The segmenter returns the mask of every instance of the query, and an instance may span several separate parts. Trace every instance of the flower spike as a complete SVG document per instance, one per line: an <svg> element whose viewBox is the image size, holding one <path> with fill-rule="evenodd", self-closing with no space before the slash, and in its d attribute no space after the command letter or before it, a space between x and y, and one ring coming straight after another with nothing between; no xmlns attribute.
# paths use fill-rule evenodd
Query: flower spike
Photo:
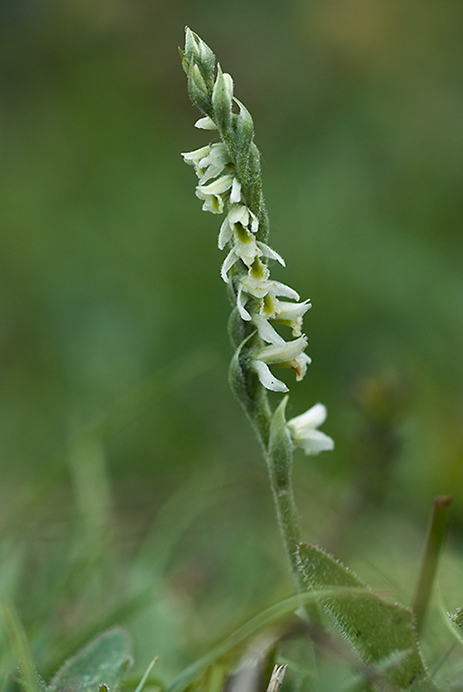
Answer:
<svg viewBox="0 0 463 692"><path fill-rule="evenodd" d="M213 52L196 33L187 28L185 46L182 56L183 65L188 78L189 91L192 101L203 111L203 116L194 125L200 129L217 131L218 140L192 152L182 154L185 162L193 167L198 178L195 195L202 201L202 210L215 214L225 214L218 236L218 248L227 252L220 271L223 280L228 286L241 326L234 329L246 340L255 332L248 346L248 371L256 376L261 386L270 391L283 392L289 391L287 385L275 377L270 368L279 367L293 369L298 381L303 379L311 360L305 353L307 338L302 330L303 317L311 307L310 300L301 300L297 291L285 284L271 279L269 262L277 261L285 268L284 258L268 245L268 221L262 191L259 151L254 143L254 128L252 118L245 106L235 98L233 78L216 64ZM296 423L296 440L304 437L300 424Z"/></svg>

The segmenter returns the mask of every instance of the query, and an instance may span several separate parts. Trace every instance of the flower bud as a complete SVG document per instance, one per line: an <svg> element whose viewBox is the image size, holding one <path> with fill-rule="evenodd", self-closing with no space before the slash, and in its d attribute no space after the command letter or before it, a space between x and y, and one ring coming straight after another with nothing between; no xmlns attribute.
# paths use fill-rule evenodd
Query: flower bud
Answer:
<svg viewBox="0 0 463 692"><path fill-rule="evenodd" d="M225 130L229 125L231 121L232 113L233 81L230 75L223 73L219 64L217 70L217 75L212 94L212 101L216 122L221 130Z"/></svg>
<svg viewBox="0 0 463 692"><path fill-rule="evenodd" d="M209 91L211 91L213 86L215 63L215 55L206 43L196 34L187 27L185 28L185 48L183 53L181 53L183 65L188 75L190 65L199 64L204 81Z"/></svg>
<svg viewBox="0 0 463 692"><path fill-rule="evenodd" d="M234 115L233 124L236 135L237 147L240 152L248 152L253 136L254 130L252 117L247 109L236 97L235 100L239 108L239 113Z"/></svg>
<svg viewBox="0 0 463 692"><path fill-rule="evenodd" d="M280 490L286 489L291 470L293 445L291 439L286 423L285 416L285 410L288 400L288 396L285 396L273 414L271 422L270 429L268 452L272 459L272 464L271 471L273 478L273 485Z"/></svg>
<svg viewBox="0 0 463 692"><path fill-rule="evenodd" d="M188 91L190 98L194 104L204 112L208 112L210 109L210 98L205 80L197 64L193 64L189 69L188 74Z"/></svg>

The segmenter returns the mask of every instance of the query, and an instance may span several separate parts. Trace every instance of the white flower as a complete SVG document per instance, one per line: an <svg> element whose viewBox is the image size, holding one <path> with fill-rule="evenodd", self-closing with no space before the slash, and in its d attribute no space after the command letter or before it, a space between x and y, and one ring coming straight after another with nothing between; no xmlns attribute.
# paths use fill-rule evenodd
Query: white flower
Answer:
<svg viewBox="0 0 463 692"><path fill-rule="evenodd" d="M239 258L249 267L252 265L255 259L260 253L260 251L258 247L253 234L239 224L234 224L234 250Z"/></svg>
<svg viewBox="0 0 463 692"><path fill-rule="evenodd" d="M239 204L231 204L229 211L220 229L218 243L219 249L223 249L227 243L232 239L235 224L239 224L250 232L254 234L257 232L259 223L257 218L245 205Z"/></svg>
<svg viewBox="0 0 463 692"><path fill-rule="evenodd" d="M232 187L234 179L232 175L225 175L210 183L207 185L198 185L196 188L196 196L204 202L202 209L214 213L223 213L224 203L224 194Z"/></svg>
<svg viewBox="0 0 463 692"><path fill-rule="evenodd" d="M280 300L276 296L286 297L298 300L299 296L293 289L279 282L270 280L268 269L262 265L265 269L260 277L253 276L252 269L247 275L240 277L238 286L237 299L238 308L243 319L248 321L252 319L257 328L262 339L268 343L279 343L283 340L269 323L270 319L292 328L294 336L299 337L303 334L301 330L303 316L311 306L309 299L299 304ZM245 307L247 302L251 297L261 301L261 305L254 309L252 315ZM258 249L262 251L262 247L267 248L264 244L257 242Z"/></svg>
<svg viewBox="0 0 463 692"><path fill-rule="evenodd" d="M263 312L269 319L273 319L279 323L291 327L293 332L293 336L299 337L302 333L302 320L305 313L312 307L309 299L299 303L295 303L274 299L264 305Z"/></svg>
<svg viewBox="0 0 463 692"><path fill-rule="evenodd" d="M196 150L191 152L181 153L181 155L186 163L195 167L195 171L198 176L202 175L202 172L198 172L199 168L199 162L210 154L212 145L208 145Z"/></svg>
<svg viewBox="0 0 463 692"><path fill-rule="evenodd" d="M251 231L238 223L230 225L226 220L222 225L219 237L219 248L222 249L229 240L234 239L234 244L223 263L221 270L221 276L225 283L230 283L228 273L233 265L241 259L250 271L256 259L262 256L271 256L278 255L265 244L255 240L255 238ZM256 287L255 290L261 294L254 297L264 297L270 289L268 284L264 287L258 282L262 281L251 276L251 285L254 281ZM243 308L248 299L243 293L244 285L242 280L238 289L238 306ZM278 284L278 282L270 282L273 284ZM246 320L251 318L243 317Z"/></svg>
<svg viewBox="0 0 463 692"><path fill-rule="evenodd" d="M199 185L202 186L208 181L221 175L226 167L231 163L230 158L225 146L221 143L214 143L191 152L181 153L185 163L194 166L195 172L199 179Z"/></svg>
<svg viewBox="0 0 463 692"><path fill-rule="evenodd" d="M225 167L231 163L230 157L226 148L222 143L216 143L211 145L208 153L199 161L198 166L200 174L197 173L200 178L199 185L203 185L207 181L222 175Z"/></svg>
<svg viewBox="0 0 463 692"><path fill-rule="evenodd" d="M286 385L274 377L268 367L268 364L275 364L281 367L293 369L296 373L296 379L301 380L304 376L306 372L307 366L311 361L309 357L303 353L307 345L307 337L303 335L297 339L286 343L278 334L278 341L258 349L254 353L251 362L251 366L256 372L263 386L273 391L287 391Z"/></svg>
<svg viewBox="0 0 463 692"><path fill-rule="evenodd" d="M327 416L327 409L323 404L317 403L304 413L288 421L287 426L290 432L294 444L304 450L307 455L314 455L326 450L332 450L334 447L334 440L316 428L323 424Z"/></svg>

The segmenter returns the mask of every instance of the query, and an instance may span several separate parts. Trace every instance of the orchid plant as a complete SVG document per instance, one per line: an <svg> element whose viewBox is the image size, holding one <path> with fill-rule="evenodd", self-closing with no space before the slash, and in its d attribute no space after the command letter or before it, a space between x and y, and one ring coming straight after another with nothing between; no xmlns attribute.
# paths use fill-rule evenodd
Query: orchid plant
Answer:
<svg viewBox="0 0 463 692"><path fill-rule="evenodd" d="M362 662L354 689L404 689L436 691L440 689L429 674L422 657L418 638L430 593L431 571L427 566L412 609L393 603L376 594L348 569L321 549L301 543L299 523L292 487L292 456L297 446L310 456L334 448L333 440L319 429L328 415L325 406L318 402L302 414L287 421L285 414L288 398L288 385L274 373L277 368L292 369L298 382L303 379L311 360L306 351L308 340L302 329L303 318L311 306L310 299L302 300L295 289L272 278L270 268L273 261L285 266L283 258L269 244L269 223L263 195L259 151L254 142L253 120L247 108L235 97L233 78L217 65L214 53L199 36L187 27L184 51L180 51L191 100L203 114L195 124L215 139L199 149L182 154L185 162L193 167L198 179L196 195L202 202L203 210L223 217L218 236L218 249L227 251L220 274L227 287L232 307L229 325L230 338L235 351L231 361L229 376L231 386L257 433L266 462L283 540L298 590L307 596L303 617L322 627L328 620L349 640ZM270 400L274 393L285 395L274 406ZM442 514L437 524L447 524ZM319 618L324 611L327 621Z"/></svg>
<svg viewBox="0 0 463 692"><path fill-rule="evenodd" d="M228 251L221 268L221 276L227 287L233 308L230 319L230 337L235 350L230 369L231 386L254 426L263 448L268 467L281 530L296 581L302 588L302 580L296 557L300 535L291 482L292 450L297 445L310 455L334 448L332 439L316 428L326 419L326 408L321 404L317 404L301 415L287 422L285 418L286 395L274 411L270 406L268 392L287 393L289 387L273 373L274 367L292 369L298 381L303 379L311 360L306 353L307 337L302 331L302 319L311 306L310 299L302 300L295 289L272 278L269 265L273 260L285 266L284 258L268 245L269 223L263 196L259 152L254 142L254 131L252 117L244 105L235 97L232 77L216 65L213 51L187 27L185 48L182 54L183 67L187 75L190 99L204 114L195 124L197 128L215 133L218 139L197 150L182 154L185 162L193 166L198 179L195 195L203 202L202 210L224 216L218 236L218 249ZM284 330L291 330L290 339Z"/></svg>

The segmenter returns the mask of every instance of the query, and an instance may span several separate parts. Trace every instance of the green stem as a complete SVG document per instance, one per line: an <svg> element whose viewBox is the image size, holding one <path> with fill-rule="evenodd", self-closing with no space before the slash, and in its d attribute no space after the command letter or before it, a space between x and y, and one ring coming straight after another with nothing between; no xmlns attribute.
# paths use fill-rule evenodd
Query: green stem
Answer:
<svg viewBox="0 0 463 692"><path fill-rule="evenodd" d="M267 391L262 385L249 365L255 345L252 341L253 334L246 336L247 326L240 321L235 308L230 320L229 330L232 343L236 344L240 337L247 336L238 347L230 364L229 379L232 390L243 407L255 430L261 445L266 463L279 526L283 541L298 590L302 592L306 590L297 559L298 547L301 539L299 518L294 497L292 480L293 446L288 434L285 417L285 408L287 400L285 397L274 413L269 405Z"/></svg>
<svg viewBox="0 0 463 692"><path fill-rule="evenodd" d="M297 552L299 544L301 541L299 517L296 507L293 490L291 468L289 464L286 472L282 472L281 466L277 463L273 455L267 452L265 456L279 527L283 541L290 564L292 573L298 589L301 592L306 591L297 560Z"/></svg>
<svg viewBox="0 0 463 692"><path fill-rule="evenodd" d="M428 607L439 558L447 530L449 519L450 507L452 499L450 495L445 496L439 496L435 498L432 513L430 518L425 546L420 572L413 603L413 608L416 618L416 627L418 635L422 631Z"/></svg>
<svg viewBox="0 0 463 692"><path fill-rule="evenodd" d="M267 392L249 366L249 359L252 349L242 358L242 347L238 347L230 369L230 381L231 387L244 409L255 431L261 445L266 464L279 527L283 542L290 564L291 570L299 592L307 591L299 566L297 556L301 535L299 517L294 496L292 479L293 451L286 427L284 415L286 398L274 413L269 405Z"/></svg>

